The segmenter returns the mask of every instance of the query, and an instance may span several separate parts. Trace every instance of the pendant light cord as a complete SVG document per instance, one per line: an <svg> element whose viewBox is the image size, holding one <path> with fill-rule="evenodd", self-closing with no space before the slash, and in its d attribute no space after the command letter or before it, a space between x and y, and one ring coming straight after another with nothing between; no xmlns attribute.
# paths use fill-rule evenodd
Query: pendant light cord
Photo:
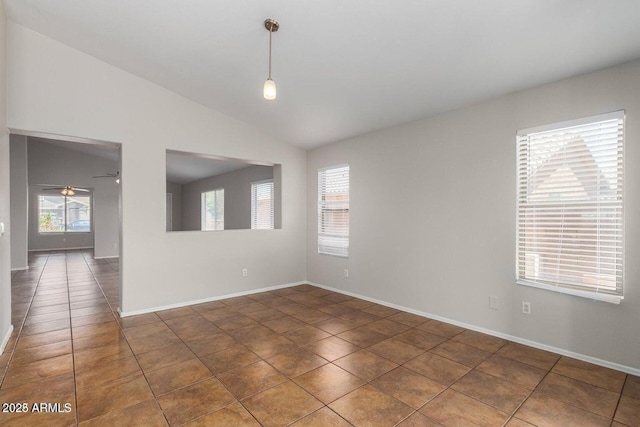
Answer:
<svg viewBox="0 0 640 427"><path fill-rule="evenodd" d="M268 78L271 79L271 59L272 55L271 51L272 47L272 28L270 28L269 31L270 36L269 39L269 71Z"/></svg>

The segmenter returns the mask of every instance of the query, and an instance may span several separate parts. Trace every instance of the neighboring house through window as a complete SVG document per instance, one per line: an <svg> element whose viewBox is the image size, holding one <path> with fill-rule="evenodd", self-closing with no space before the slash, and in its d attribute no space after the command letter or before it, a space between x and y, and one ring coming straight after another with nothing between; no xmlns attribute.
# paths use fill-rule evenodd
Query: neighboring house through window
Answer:
<svg viewBox="0 0 640 427"><path fill-rule="evenodd" d="M268 180L251 183L251 229L274 229L274 185L273 180Z"/></svg>
<svg viewBox="0 0 640 427"><path fill-rule="evenodd" d="M41 194L38 197L38 231L40 234L55 233L62 233L91 232L91 209L92 199L91 195L76 195L72 196Z"/></svg>
<svg viewBox="0 0 640 427"><path fill-rule="evenodd" d="M201 193L201 228L203 231L224 230L224 189L222 188Z"/></svg>
<svg viewBox="0 0 640 427"><path fill-rule="evenodd" d="M318 170L318 253L323 254L348 257L349 253L349 165L341 165Z"/></svg>
<svg viewBox="0 0 640 427"><path fill-rule="evenodd" d="M618 112L599 116L518 132L517 281L522 284L618 303L623 295L623 172L624 112Z"/></svg>

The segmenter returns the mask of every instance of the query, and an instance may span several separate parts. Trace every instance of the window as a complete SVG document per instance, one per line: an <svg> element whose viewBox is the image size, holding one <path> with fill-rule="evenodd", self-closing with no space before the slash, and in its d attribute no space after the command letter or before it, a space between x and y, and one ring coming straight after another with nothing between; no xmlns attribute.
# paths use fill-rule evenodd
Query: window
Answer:
<svg viewBox="0 0 640 427"><path fill-rule="evenodd" d="M318 253L346 257L349 253L349 165L344 165L319 170L318 175Z"/></svg>
<svg viewBox="0 0 640 427"><path fill-rule="evenodd" d="M256 182L251 183L251 229L274 229L274 185L273 180L264 181Z"/></svg>
<svg viewBox="0 0 640 427"><path fill-rule="evenodd" d="M536 129L518 132L517 278L519 283L616 303L622 299L623 273L623 144L624 112L617 112Z"/></svg>
<svg viewBox="0 0 640 427"><path fill-rule="evenodd" d="M77 196L49 195L38 195L38 232L42 234L51 233L62 233L91 232L91 205L92 201L90 195Z"/></svg>
<svg viewBox="0 0 640 427"><path fill-rule="evenodd" d="M219 230L224 230L224 188L201 193L201 229L204 231Z"/></svg>

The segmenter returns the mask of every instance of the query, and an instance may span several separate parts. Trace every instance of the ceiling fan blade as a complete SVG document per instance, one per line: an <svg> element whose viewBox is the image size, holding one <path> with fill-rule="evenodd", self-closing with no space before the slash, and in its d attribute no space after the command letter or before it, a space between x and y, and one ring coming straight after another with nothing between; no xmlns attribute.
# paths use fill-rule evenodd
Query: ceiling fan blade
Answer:
<svg viewBox="0 0 640 427"><path fill-rule="evenodd" d="M117 173L107 173L104 175L96 176L91 177L93 178L115 178L119 177L119 172L115 172Z"/></svg>
<svg viewBox="0 0 640 427"><path fill-rule="evenodd" d="M86 192L90 192L90 190L82 188L71 187L72 190L75 191Z"/></svg>
<svg viewBox="0 0 640 427"><path fill-rule="evenodd" d="M48 188L43 188L44 191L56 190L57 191L65 189L67 187L46 187Z"/></svg>

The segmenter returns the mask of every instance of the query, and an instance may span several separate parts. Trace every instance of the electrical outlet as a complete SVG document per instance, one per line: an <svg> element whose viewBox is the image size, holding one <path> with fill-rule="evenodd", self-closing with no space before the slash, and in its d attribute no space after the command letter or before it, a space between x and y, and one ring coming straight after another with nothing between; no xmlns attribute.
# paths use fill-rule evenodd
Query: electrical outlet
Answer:
<svg viewBox="0 0 640 427"><path fill-rule="evenodd" d="M349 271L348 269L344 269L344 277L347 278L349 277Z"/></svg>
<svg viewBox="0 0 640 427"><path fill-rule="evenodd" d="M499 298L496 296L490 296L489 299L489 308L491 309L498 310L498 308Z"/></svg>
<svg viewBox="0 0 640 427"><path fill-rule="evenodd" d="M247 268L243 268L242 271L242 277L247 277L248 275L248 270Z"/></svg>
<svg viewBox="0 0 640 427"><path fill-rule="evenodd" d="M531 313L531 303L526 301L523 301L522 304L522 313L525 314L530 315Z"/></svg>

